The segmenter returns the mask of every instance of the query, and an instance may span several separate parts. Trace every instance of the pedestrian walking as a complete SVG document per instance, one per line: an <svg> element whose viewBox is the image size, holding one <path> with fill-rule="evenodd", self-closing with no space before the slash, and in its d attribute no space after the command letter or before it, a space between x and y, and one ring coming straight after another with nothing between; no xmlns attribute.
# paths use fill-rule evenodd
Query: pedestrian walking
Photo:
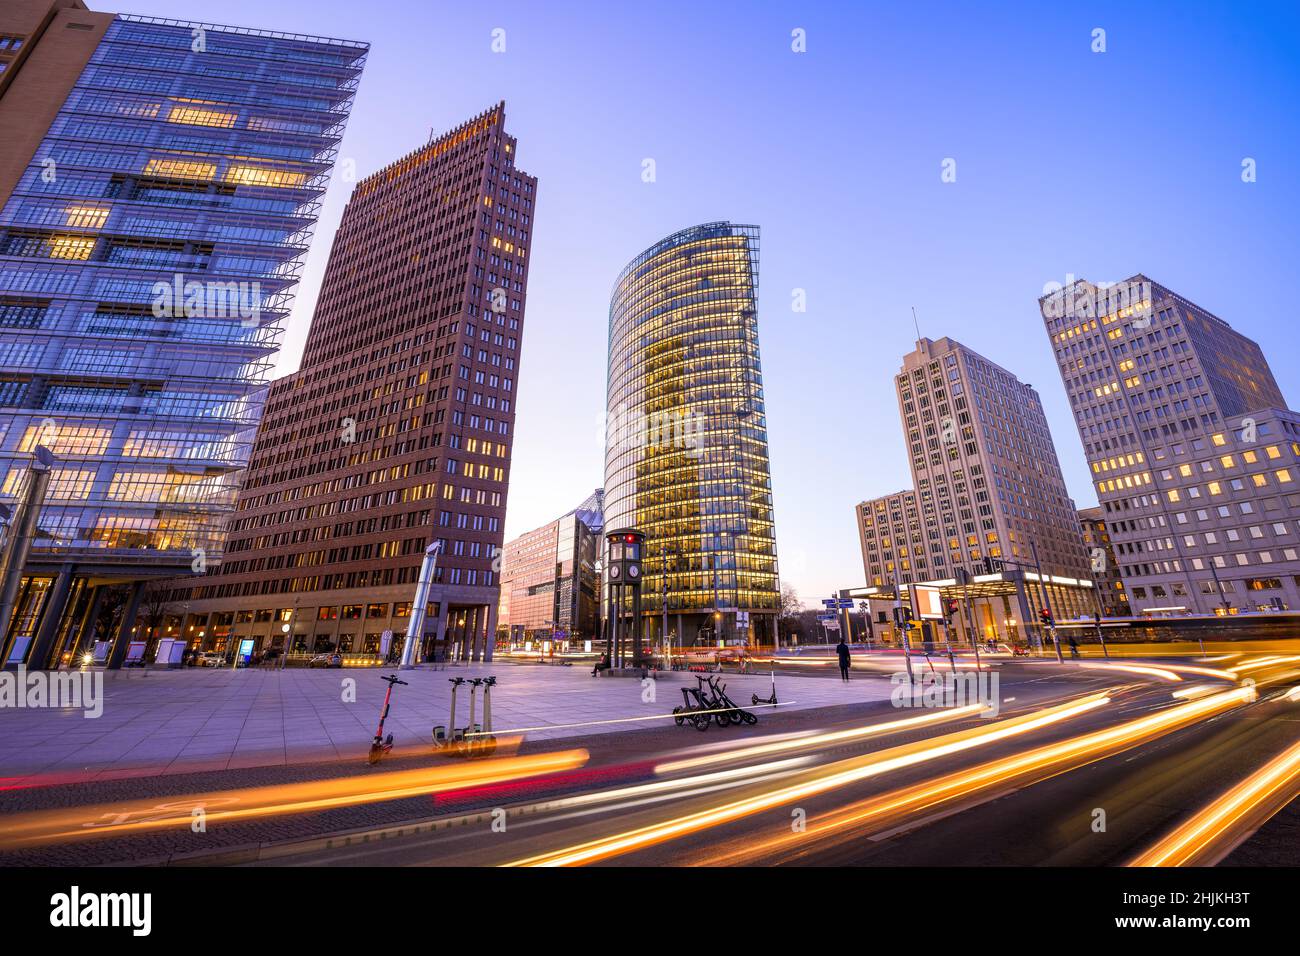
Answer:
<svg viewBox="0 0 1300 956"><path fill-rule="evenodd" d="M849 679L849 670L851 662L850 650L842 635L839 642L836 646L836 651L842 680L847 682Z"/></svg>

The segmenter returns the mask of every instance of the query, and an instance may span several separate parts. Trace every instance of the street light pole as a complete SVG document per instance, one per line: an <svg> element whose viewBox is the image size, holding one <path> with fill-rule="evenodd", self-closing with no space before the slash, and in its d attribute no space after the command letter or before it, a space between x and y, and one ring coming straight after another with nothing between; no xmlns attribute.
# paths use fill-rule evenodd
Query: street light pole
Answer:
<svg viewBox="0 0 1300 956"><path fill-rule="evenodd" d="M895 563L895 626L899 628L902 633L902 638L906 669L908 676L909 688L915 683L910 653L910 628L905 628L902 623L902 585L897 563Z"/></svg>
<svg viewBox="0 0 1300 956"><path fill-rule="evenodd" d="M285 668L296 630L296 616L300 599L296 597L294 607L292 610L289 622L282 626L282 631L285 635L285 644L283 648L280 660L280 671Z"/></svg>
<svg viewBox="0 0 1300 956"><path fill-rule="evenodd" d="M665 648L666 665L671 669L671 645L668 633L668 594L669 590L668 577L667 554L666 545L661 544L661 568L662 580L661 584L662 602L662 635Z"/></svg>
<svg viewBox="0 0 1300 956"><path fill-rule="evenodd" d="M1031 551L1034 561L1040 589L1045 608L1048 612L1050 635L1053 642L1058 663L1063 665L1064 661L1056 628L1055 615L1052 609L1049 593L1042 572L1035 541L1031 540Z"/></svg>

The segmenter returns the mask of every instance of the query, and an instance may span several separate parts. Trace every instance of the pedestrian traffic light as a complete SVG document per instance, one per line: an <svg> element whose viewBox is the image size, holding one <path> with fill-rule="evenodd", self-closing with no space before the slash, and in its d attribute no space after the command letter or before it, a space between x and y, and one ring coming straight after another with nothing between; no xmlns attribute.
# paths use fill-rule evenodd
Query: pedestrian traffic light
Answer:
<svg viewBox="0 0 1300 956"><path fill-rule="evenodd" d="M958 613L959 607L959 603L957 599L948 599L945 606L946 616L950 619Z"/></svg>

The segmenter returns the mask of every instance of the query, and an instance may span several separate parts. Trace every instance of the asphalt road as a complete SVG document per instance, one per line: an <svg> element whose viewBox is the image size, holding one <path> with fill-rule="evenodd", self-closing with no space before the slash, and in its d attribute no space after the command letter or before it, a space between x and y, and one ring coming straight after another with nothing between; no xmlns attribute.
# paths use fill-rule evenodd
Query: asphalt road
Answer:
<svg viewBox="0 0 1300 956"><path fill-rule="evenodd" d="M58 790L58 808L46 809L42 794L0 794L0 864L151 862L269 865L875 865L1122 865L1162 847L1201 819L1210 821L1177 846L1194 863L1295 865L1300 758L1275 768L1300 737L1299 657L1274 650L1200 660L1147 658L1099 667L1060 667L1049 661L1001 662L998 714L981 716L981 706L899 707L878 703L765 715L756 727L666 728L529 744L478 761L419 756L375 767L283 767L251 776L231 772ZM1272 766L1272 776L1216 816L1216 797L1254 782ZM201 833L190 832L188 807L199 804L213 809L212 823ZM937 660L917 672L943 675L947 661ZM86 840L86 818L108 821Z"/></svg>
<svg viewBox="0 0 1300 956"><path fill-rule="evenodd" d="M981 718L789 752L812 765L779 769L768 753L661 775L695 782L659 794L625 786L606 789L588 803L502 803L503 814L481 813L436 833L335 846L282 861L294 865L472 865L592 863L640 866L705 865L869 865L878 866L1117 865L1126 863L1217 794L1250 775L1300 737L1300 704L1266 690L1255 701L1235 700L1196 719L1153 730L1144 740L1127 741L1114 729L1162 718L1195 702L1175 699L1171 683L1138 683L1109 672L1036 675L1031 665L1003 683L1003 721L1103 689L1111 692L1108 704L1040 728L783 800L778 792L867 757L989 725ZM1252 839L1254 825L1223 834L1211 851L1216 859L1241 855L1258 864L1300 864L1300 850L1293 842ZM986 786L971 787L967 780L1000 761L1014 763L1027 752L1115 732L1101 755L1086 752L1023 772L991 772ZM767 779L726 781L714 774L769 767ZM947 780L956 792L949 797L927 791L935 780ZM833 732L864 724L861 718L838 721L825 729ZM894 710L875 719L894 720L904 711Z"/></svg>

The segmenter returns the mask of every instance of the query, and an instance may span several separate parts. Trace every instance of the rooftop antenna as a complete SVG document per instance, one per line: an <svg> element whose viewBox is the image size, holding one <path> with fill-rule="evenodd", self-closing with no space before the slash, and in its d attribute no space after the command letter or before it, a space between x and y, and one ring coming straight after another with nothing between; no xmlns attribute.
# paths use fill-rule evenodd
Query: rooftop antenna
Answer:
<svg viewBox="0 0 1300 956"><path fill-rule="evenodd" d="M921 339L921 334L919 330L919 324L915 307L914 305L911 308L918 343Z"/></svg>

